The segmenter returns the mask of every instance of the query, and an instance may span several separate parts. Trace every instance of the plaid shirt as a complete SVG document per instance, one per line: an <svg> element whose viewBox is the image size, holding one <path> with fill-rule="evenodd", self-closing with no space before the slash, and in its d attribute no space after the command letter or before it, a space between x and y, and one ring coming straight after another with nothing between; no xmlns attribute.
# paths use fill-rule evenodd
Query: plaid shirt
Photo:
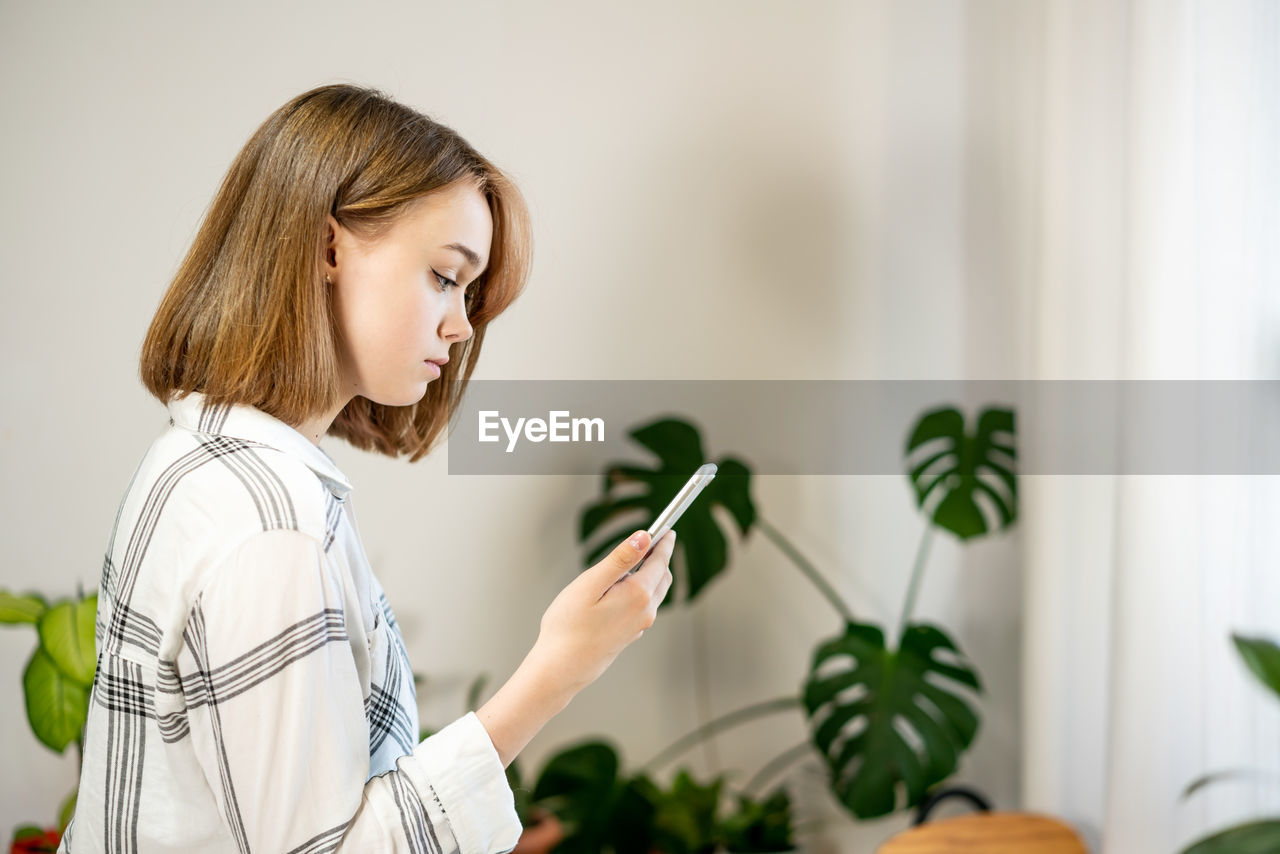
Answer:
<svg viewBox="0 0 1280 854"><path fill-rule="evenodd" d="M293 428L254 407L206 407L199 393L169 402L170 426L146 453L121 503L105 558L97 617L98 661L85 733L83 767L75 815L60 852L402 852L509 852L521 831L502 763L484 727L472 712L420 743L413 678L397 622L363 552L349 498L350 484L329 456Z"/></svg>

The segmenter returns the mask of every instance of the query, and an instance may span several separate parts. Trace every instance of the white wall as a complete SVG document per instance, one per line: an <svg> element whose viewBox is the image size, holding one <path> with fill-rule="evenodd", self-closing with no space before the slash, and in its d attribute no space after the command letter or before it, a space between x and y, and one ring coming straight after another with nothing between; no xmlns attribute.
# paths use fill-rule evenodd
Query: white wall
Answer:
<svg viewBox="0 0 1280 854"><path fill-rule="evenodd" d="M1013 2L873 2L642 4L381 2L356 6L317 0L303 5L9 2L0 6L0 153L6 181L0 211L6 278L0 315L0 465L5 587L60 595L95 584L118 500L138 459L166 422L162 407L140 388L136 360L145 327L228 164L252 131L279 103L327 81L373 85L453 126L521 183L535 213L535 270L529 291L491 331L477 377L523 379L693 378L754 379L1014 378L1028 249L1016 238L1034 188L1012 119L1038 69L1033 8ZM415 466L359 453L331 440L325 444L353 481L364 543L400 617L416 668L424 673L423 722L439 727L462 712L464 686L480 671L504 680L534 640L541 611L581 565L573 534L577 511L597 490L596 477L447 477L443 452ZM732 570L698 606L670 614L544 730L520 758L527 769L574 738L609 736L637 764L698 723L689 649L698 620L710 644L712 714L797 689L815 641L840 628L833 612L762 539L736 552ZM916 614L945 624L977 664L989 690L981 733L958 778L985 788L1002 808L1018 806L1019 576L1017 533L964 548L936 539ZM755 484L759 508L825 570L860 616L895 624L921 528L905 477L765 477ZM73 761L54 757L28 733L19 682L33 636L17 629L0 632L0 835L25 820L49 820L74 779ZM906 815L857 826L833 804L813 767L797 774L798 817L826 823L808 839L814 852L870 847L906 823ZM719 742L720 765L749 775L774 754L804 738L799 715L751 725ZM427 622L425 597L449 600L438 621ZM685 757L699 775L711 770L701 749Z"/></svg>

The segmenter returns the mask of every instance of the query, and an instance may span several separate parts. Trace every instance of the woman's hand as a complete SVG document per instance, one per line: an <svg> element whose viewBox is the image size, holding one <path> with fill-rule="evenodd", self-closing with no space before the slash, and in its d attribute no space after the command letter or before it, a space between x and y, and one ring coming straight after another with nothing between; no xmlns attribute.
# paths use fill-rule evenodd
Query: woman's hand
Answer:
<svg viewBox="0 0 1280 854"><path fill-rule="evenodd" d="M475 713L488 732L504 768L508 766L546 722L564 709L573 696L599 677L625 647L636 640L654 623L656 612L673 580L668 567L675 541L675 531L668 533L634 574L626 574L650 547L648 533L641 531L615 548L605 559L582 573L561 591L542 616L539 638L509 681Z"/></svg>
<svg viewBox="0 0 1280 854"><path fill-rule="evenodd" d="M676 536L674 530L665 535L642 566L633 574L626 574L649 549L647 532L640 531L620 544L600 562L582 573L562 590L543 615L539 635L532 652L551 670L549 676L574 693L596 680L624 648L636 640L654 623L658 606L664 599L673 579L669 566Z"/></svg>

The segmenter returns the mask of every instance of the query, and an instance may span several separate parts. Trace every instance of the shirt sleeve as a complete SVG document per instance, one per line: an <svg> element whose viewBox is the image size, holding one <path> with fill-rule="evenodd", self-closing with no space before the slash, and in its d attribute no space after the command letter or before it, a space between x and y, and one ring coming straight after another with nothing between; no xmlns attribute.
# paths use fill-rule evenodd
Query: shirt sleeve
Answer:
<svg viewBox="0 0 1280 854"><path fill-rule="evenodd" d="M396 769L370 779L369 728L364 698L369 664L364 628L349 574L337 567L315 538L296 530L274 530L250 537L214 570L196 598L183 639L193 668L182 676L196 755L229 833L241 852L290 852L367 851L479 854L511 851L522 829L501 761L482 723L470 712L427 739L398 761Z"/></svg>

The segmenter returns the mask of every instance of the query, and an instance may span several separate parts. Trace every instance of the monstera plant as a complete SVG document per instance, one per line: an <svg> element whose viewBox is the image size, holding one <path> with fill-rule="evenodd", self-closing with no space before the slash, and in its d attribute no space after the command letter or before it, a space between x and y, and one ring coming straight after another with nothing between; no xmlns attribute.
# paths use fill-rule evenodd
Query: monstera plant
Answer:
<svg viewBox="0 0 1280 854"><path fill-rule="evenodd" d="M1183 854L1247 854L1280 851L1280 816L1243 823L1218 832L1195 843L1186 849ZM1249 638L1233 633L1232 640L1243 663L1263 687L1280 697L1280 645L1266 638ZM1189 785L1183 794L1184 799L1212 782L1234 775L1229 772L1218 772L1203 776Z"/></svg>
<svg viewBox="0 0 1280 854"><path fill-rule="evenodd" d="M813 728L813 742L826 759L834 794L858 818L876 817L919 804L926 792L956 771L960 755L971 745L979 724L978 715L959 687L981 692L979 677L954 641L938 626L910 621L932 533L940 528L965 541L991 530L977 500L981 494L995 507L1000 529L1014 524L1017 508L1013 412L1006 409L986 409L979 415L973 434L967 433L963 415L953 407L927 412L916 424L907 442L908 471L918 506L929 516L916 557L900 622L897 649L888 648L882 628L870 623L847 622L843 635L819 644L804 691L804 702ZM911 730L910 741L898 726Z"/></svg>
<svg viewBox="0 0 1280 854"><path fill-rule="evenodd" d="M718 731L761 716L800 708L809 720L809 739L765 765L757 781L814 752L823 758L833 796L857 819L869 819L918 805L928 791L953 774L980 726L972 695L982 693L977 671L943 627L911 619L932 535L940 529L964 542L1014 525L1018 514L1014 412L1004 408L984 408L969 431L963 414L951 406L925 412L909 431L903 458L917 506L928 519L910 577L896 636L887 638L883 627L858 619L809 560L758 512L750 494L750 469L735 457L717 460L720 473L681 519L672 567L686 575L685 602L698 597L727 566L727 539L711 510L722 505L743 538L761 530L830 603L840 617L841 631L817 643L800 695L758 703L708 722L670 746L644 767L651 769ZM602 497L582 511L579 535L584 542L603 531L601 542L589 550L584 561L589 566L639 521L656 516L695 469L707 460L697 428L687 420L664 418L632 430L629 435L657 458L650 466L615 462L605 468Z"/></svg>

